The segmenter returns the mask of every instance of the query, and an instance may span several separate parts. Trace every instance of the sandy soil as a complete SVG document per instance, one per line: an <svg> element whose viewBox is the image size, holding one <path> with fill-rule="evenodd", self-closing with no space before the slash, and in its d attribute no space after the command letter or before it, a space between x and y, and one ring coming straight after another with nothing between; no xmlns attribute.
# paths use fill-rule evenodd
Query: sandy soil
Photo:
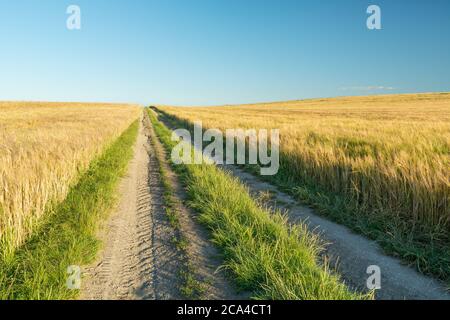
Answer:
<svg viewBox="0 0 450 320"><path fill-rule="evenodd" d="M209 236L207 230L197 222L198 214L183 204L187 199L187 194L179 181L177 176L171 169L166 160L161 163L168 174L170 183L175 191L176 207L177 214L180 220L180 231L183 237L188 240L189 245L185 253L185 257L195 269L195 276L205 287L204 299L217 300L234 300L247 299L250 294L245 292L238 293L226 277L221 268L223 262L217 249L209 240ZM166 159L166 154L162 145L156 136L151 126L149 126L149 131L153 147L160 159Z"/></svg>
<svg viewBox="0 0 450 320"><path fill-rule="evenodd" d="M208 242L206 232L195 222L195 214L187 209L182 203L185 193L167 164L163 164L170 173L170 180L177 192L177 212L182 223L181 230L174 230L170 225L165 212L163 197L164 189L160 181L158 155L164 156L162 147L155 137L147 116L142 116L141 123L132 161L130 163L127 175L122 179L119 188L121 197L117 208L99 234L104 246L96 263L84 269L81 295L81 299L92 300L100 300L183 299L180 293L181 279L179 273L184 261L189 260L196 271L194 277L206 286L205 299L238 299L246 296L238 295L219 270L221 260L218 253L212 244ZM172 240L178 231L190 242L185 253L175 248Z"/></svg>
<svg viewBox="0 0 450 320"><path fill-rule="evenodd" d="M163 191L159 181L159 173L156 160L149 143L147 130L141 124L134 152L134 157L130 163L127 175L122 179L119 189L121 196L119 204L101 235L104 244L104 248L100 255L99 262L85 269L82 290L82 299L106 299L110 300L123 299L174 299L179 298L177 287L178 252L172 247L170 240L173 232L164 216L162 197Z"/></svg>
<svg viewBox="0 0 450 320"><path fill-rule="evenodd" d="M127 175L120 184L121 199L119 205L101 234L105 245L97 263L87 268L84 273L82 299L177 299L182 298L179 292L180 280L178 273L184 261L188 260L194 267L194 278L207 285L205 299L233 299L248 298L246 294L237 294L220 269L221 260L218 251L208 240L208 233L196 222L196 214L185 206L186 193L164 160L163 166L169 173L170 181L175 191L177 212L181 222L180 230L173 230L166 219L163 198L163 188L160 182L158 158L164 158L164 151L159 141L155 136L147 117L143 117L133 159ZM327 243L325 255L346 283L351 287L362 291L366 290L367 266L378 265L381 270L381 289L376 292L377 299L450 299L450 295L439 281L422 275L394 258L385 255L380 247L374 242L355 234L345 227L332 222L318 215L310 208L299 205L296 200L269 184L235 166L226 166L225 170L236 176L249 187L250 192L258 199L262 199L261 195L270 195L268 202L273 208L286 211L290 223L306 222L312 232L319 233L321 238ZM171 240L176 232L181 232L190 244L184 253L174 248Z"/></svg>

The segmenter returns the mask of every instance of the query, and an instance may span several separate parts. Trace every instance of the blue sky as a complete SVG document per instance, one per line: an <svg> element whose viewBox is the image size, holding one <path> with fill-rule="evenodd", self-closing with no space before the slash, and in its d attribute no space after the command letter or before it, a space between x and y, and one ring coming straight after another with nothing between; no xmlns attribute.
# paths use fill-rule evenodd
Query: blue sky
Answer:
<svg viewBox="0 0 450 320"><path fill-rule="evenodd" d="M450 1L446 0L375 0L371 1L359 0L185 0L41 0L0 0L0 100L99 101L192 105L239 103L354 95L441 91L450 91ZM70 31L66 28L66 8L74 3L81 8L82 30ZM366 26L367 8L371 4L378 4L382 11L382 30L368 30Z"/></svg>

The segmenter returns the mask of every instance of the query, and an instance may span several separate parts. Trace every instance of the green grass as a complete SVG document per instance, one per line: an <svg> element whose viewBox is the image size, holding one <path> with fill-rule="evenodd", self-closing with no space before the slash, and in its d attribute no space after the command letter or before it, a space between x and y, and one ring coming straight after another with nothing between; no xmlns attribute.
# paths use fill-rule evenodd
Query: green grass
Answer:
<svg viewBox="0 0 450 320"><path fill-rule="evenodd" d="M362 295L352 291L342 283L339 277L319 262L319 255L322 249L319 238L308 231L305 225L290 226L282 214L270 212L253 200L248 191L236 178L214 166L204 165L179 165L174 167L187 188L191 206L200 213L199 219L209 229L212 240L222 251L224 260L224 267L229 270L238 288L244 291L252 291L254 299L300 299L304 300L329 299L370 299L373 295ZM171 131L160 122L152 111L148 111L156 133L169 152L175 143L171 141Z"/></svg>
<svg viewBox="0 0 450 320"><path fill-rule="evenodd" d="M55 300L76 298L79 290L68 290L66 283L68 277L67 268L71 265L83 266L90 263L95 259L100 243L96 236L99 224L108 215L116 201L116 187L119 180L126 171L127 165L133 154L133 146L136 139L139 125L136 121L99 157L91 163L89 169L80 177L79 181L70 191L66 199L47 214L46 220L39 229L15 254L12 260L7 262L0 262L0 299Z"/></svg>
<svg viewBox="0 0 450 320"><path fill-rule="evenodd" d="M405 263L413 267L421 273L434 276L445 281L450 287L450 251L448 234L438 225L432 228L422 224L415 224L391 214L390 212L373 211L369 208L358 206L354 199L350 199L341 194L335 193L325 189L312 180L302 179L304 180L293 179L292 174L282 168L276 176L258 176L259 166L242 166L247 171L276 186L284 192L291 195L300 202L314 208L317 213L330 219L335 222L346 226L357 233L361 234L370 239L374 240L379 244L386 254L402 259Z"/></svg>
<svg viewBox="0 0 450 320"><path fill-rule="evenodd" d="M163 200L165 207L165 212L170 225L174 229L175 234L171 240L174 246L183 256L180 262L180 267L178 272L178 276L180 280L180 286L178 289L184 298L194 300L199 300L203 298L206 289L205 284L197 279L195 269L189 259L187 252L189 246L189 242L183 235L181 229L181 225L176 202L175 191L169 178L169 174L163 163L166 160L162 153L156 151L155 154L159 165L160 181L164 189ZM156 137L152 136L151 138L155 147L157 143Z"/></svg>
<svg viewBox="0 0 450 320"><path fill-rule="evenodd" d="M285 159L281 155L279 172L273 176L260 176L259 171L259 166L252 165L240 166L245 170L274 185L286 193L291 195L300 202L314 208L316 212L363 235L368 238L374 240L382 247L386 254L399 258L416 269L421 273L434 276L445 281L450 288L450 238L448 232L438 224L431 228L425 224L418 224L388 212L374 211L371 207L360 206L357 199L350 198L341 193L339 194L326 189L311 178L296 175L291 172L289 167L290 159ZM341 145L346 148L347 154L366 154L373 153L374 147L360 141L347 141L341 140ZM172 125L192 130L192 124L158 109L159 114ZM324 141L329 138L312 132L308 138L313 143Z"/></svg>

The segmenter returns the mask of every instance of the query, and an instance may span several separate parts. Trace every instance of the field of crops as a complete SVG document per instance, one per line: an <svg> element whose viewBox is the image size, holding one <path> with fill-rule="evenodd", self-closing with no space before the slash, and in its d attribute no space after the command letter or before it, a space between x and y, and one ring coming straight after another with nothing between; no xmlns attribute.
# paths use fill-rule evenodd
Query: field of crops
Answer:
<svg viewBox="0 0 450 320"><path fill-rule="evenodd" d="M250 105L191 108L160 106L144 109L136 105L106 104L0 102L0 299L141 299L127 284L140 288L143 283L160 283L149 287L148 296L157 299L199 298L324 299L447 298L445 288L450 282L450 94L416 94L408 95L322 99ZM173 129L184 128L191 130L196 121L201 121L204 129L280 129L280 168L275 176L261 176L258 165L232 165L226 166L175 164L170 156L177 142L173 140ZM383 287L376 292L368 286L365 269L378 264L383 273ZM79 266L79 287L72 291L68 269ZM415 266L422 273L435 276L445 282L413 272L399 260ZM341 224L379 243L380 247L345 228ZM159 282L162 274L171 274L170 280ZM124 292L117 294L109 290L115 286ZM385 259L387 253L402 259ZM156 249L164 248L164 254L155 255ZM226 270L226 276L217 274L217 270ZM147 274L150 265L156 271Z"/></svg>
<svg viewBox="0 0 450 320"><path fill-rule="evenodd" d="M0 259L11 257L15 249L25 241L35 229L52 204L57 203L65 198L69 189L94 158L127 128L139 116L139 108L132 105L62 103L36 103L0 102Z"/></svg>
<svg viewBox="0 0 450 320"><path fill-rule="evenodd" d="M292 186L301 194L303 186L313 186L320 196L322 191L327 192L328 212L333 206L338 208L335 218L374 238L392 238L385 248L403 256L414 256L411 260L419 264L425 261L419 268L447 277L445 259L434 265L436 255L447 256L450 222L450 94L425 94L324 99L248 105L195 108L186 108L159 106L160 110L189 122L202 121L205 128L215 128L223 130L233 128L251 128L280 129L281 138L280 149L280 169L277 180ZM332 195L339 196L345 207L354 208L353 215L360 217L344 217L339 211L339 205ZM409 236L415 244L410 247L405 243ZM433 252L427 245L436 245Z"/></svg>

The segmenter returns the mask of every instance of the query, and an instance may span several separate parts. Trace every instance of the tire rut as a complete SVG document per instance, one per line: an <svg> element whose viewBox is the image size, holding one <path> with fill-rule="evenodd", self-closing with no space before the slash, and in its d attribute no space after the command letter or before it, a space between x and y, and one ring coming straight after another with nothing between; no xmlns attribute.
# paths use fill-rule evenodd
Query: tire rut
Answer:
<svg viewBox="0 0 450 320"><path fill-rule="evenodd" d="M176 200L175 206L177 215L180 221L180 229L178 230L183 238L187 240L188 246L184 253L185 262L189 263L194 271L194 278L201 283L205 290L202 296L203 299L212 300L240 300L249 298L249 292L238 292L229 281L227 277L221 269L223 261L220 256L220 252L209 240L209 235L207 230L197 222L198 214L184 204L188 197L186 192L179 180L177 176L165 160L166 156L165 150L155 133L149 122L148 124L150 135L152 145L158 155L159 159L163 160L161 164L168 175L168 179L173 189Z"/></svg>
<svg viewBox="0 0 450 320"><path fill-rule="evenodd" d="M401 300L405 299L414 300L449 300L450 296L443 283L433 278L423 275L403 264L397 259L386 255L377 243L354 233L346 227L335 223L316 214L313 209L301 205L292 197L271 184L266 182L236 166L228 165L220 167L236 177L249 188L250 192L255 199L261 198L261 194L266 200L266 204L269 208L285 212L290 224L305 223L310 231L316 233L326 244L325 248L324 259L334 266L337 272L349 286L360 291L367 291L367 280L371 274L366 273L369 266L379 266L381 273L381 289L376 290L376 299L383 300ZM270 198L267 202L267 194L270 194Z"/></svg>
<svg viewBox="0 0 450 320"><path fill-rule="evenodd" d="M81 298L88 300L102 300L181 299L178 288L180 284L178 279L179 253L173 246L171 242L173 231L165 216L163 197L164 190L160 182L158 163L152 146L149 140L149 130L145 123L145 118L141 116L141 123L132 161L131 160L127 174L122 180L119 186L120 200L117 208L100 233L104 246L97 263L84 269Z"/></svg>
<svg viewBox="0 0 450 320"><path fill-rule="evenodd" d="M270 209L285 212L289 222L293 224L304 223L312 233L318 234L325 244L325 251L322 258L332 266L349 287L363 292L367 290L367 280L370 276L367 272L369 266L379 266L381 271L381 289L374 292L377 300L450 300L450 294L444 283L428 276L421 274L412 268L404 264L398 259L386 255L377 243L353 232L346 227L333 222L319 215L312 209L299 203L291 196L281 191L275 186L247 172L235 165L220 165L219 167L229 174L238 178L242 183L248 187L249 191L255 200L266 198L269 193L271 198L267 206ZM173 125L163 116L159 119L169 128L174 129Z"/></svg>

